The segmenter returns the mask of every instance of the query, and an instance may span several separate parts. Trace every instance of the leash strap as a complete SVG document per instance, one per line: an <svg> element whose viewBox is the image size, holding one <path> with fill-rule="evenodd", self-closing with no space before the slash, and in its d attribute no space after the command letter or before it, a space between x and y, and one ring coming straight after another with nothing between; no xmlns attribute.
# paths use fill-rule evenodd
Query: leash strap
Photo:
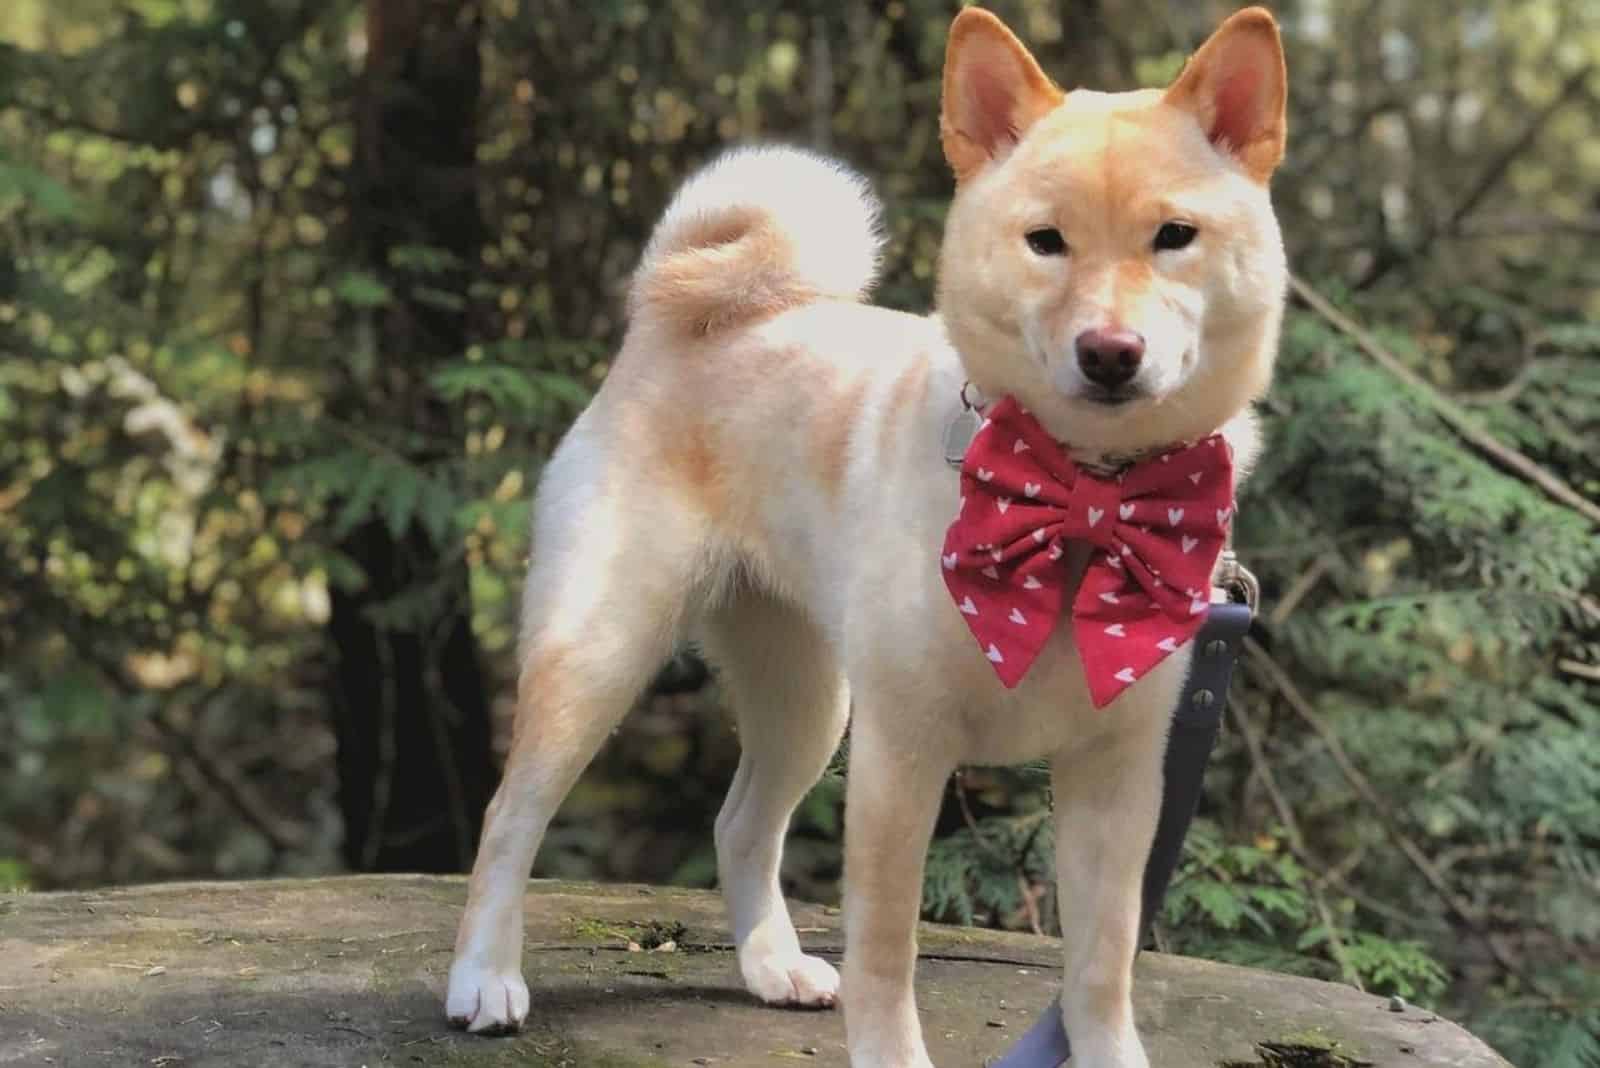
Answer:
<svg viewBox="0 0 1600 1068"><path fill-rule="evenodd" d="M1154 840L1144 876L1140 930L1142 943L1160 907L1181 855L1183 843L1200 798L1203 775L1220 728L1233 669L1252 616L1252 606L1239 603L1213 603L1204 626L1197 636L1191 671L1174 714L1164 764L1163 800ZM1029 1030L990 1068L1057 1068L1070 1058L1070 1044L1063 1026L1058 995Z"/></svg>

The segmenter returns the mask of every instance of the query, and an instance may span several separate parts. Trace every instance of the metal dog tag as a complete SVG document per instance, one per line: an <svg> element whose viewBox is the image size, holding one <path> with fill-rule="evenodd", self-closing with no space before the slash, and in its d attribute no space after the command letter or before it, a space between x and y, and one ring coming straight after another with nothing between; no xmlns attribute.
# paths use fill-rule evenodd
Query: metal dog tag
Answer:
<svg viewBox="0 0 1600 1068"><path fill-rule="evenodd" d="M943 448L945 461L952 467L961 468L966 450L982 424L982 417L976 409L964 406L954 414L945 427Z"/></svg>

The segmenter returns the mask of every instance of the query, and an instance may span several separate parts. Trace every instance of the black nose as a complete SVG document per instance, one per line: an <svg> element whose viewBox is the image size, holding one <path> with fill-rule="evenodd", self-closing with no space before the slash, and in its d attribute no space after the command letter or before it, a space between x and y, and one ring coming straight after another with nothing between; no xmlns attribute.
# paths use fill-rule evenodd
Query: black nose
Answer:
<svg viewBox="0 0 1600 1068"><path fill-rule="evenodd" d="M1145 350L1145 341L1141 334L1125 329L1095 328L1083 332L1074 340L1078 362L1085 377L1095 384L1110 390L1125 385L1136 375Z"/></svg>

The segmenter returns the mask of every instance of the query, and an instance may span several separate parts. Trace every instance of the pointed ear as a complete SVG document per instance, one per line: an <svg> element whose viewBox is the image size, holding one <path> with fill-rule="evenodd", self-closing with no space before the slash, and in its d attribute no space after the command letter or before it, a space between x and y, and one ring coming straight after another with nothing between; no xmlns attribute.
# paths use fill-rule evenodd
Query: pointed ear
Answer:
<svg viewBox="0 0 1600 1068"><path fill-rule="evenodd" d="M1239 11L1225 21L1191 58L1164 97L1165 102L1193 114L1212 142L1221 150L1234 156L1255 180L1265 183L1283 158L1286 134L1285 106L1287 89L1284 56L1276 22L1265 8L1253 7Z"/></svg>
<svg viewBox="0 0 1600 1068"><path fill-rule="evenodd" d="M943 76L941 130L944 152L959 181L966 178L987 162L1005 154L1037 120L1061 102L1064 94L1043 72L1030 53L999 19L983 9L967 7L955 19L950 30Z"/></svg>

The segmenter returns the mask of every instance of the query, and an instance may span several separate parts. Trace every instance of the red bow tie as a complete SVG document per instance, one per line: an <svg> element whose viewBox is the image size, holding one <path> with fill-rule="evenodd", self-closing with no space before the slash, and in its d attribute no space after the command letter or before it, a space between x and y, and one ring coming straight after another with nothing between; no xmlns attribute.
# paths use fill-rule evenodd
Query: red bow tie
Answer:
<svg viewBox="0 0 1600 1068"><path fill-rule="evenodd" d="M1096 546L1071 606L1074 634L1094 706L1103 707L1197 632L1205 620L1214 564L1223 545L1233 505L1231 449L1219 434L1138 463L1118 475L1103 478L1077 465L1014 398L1008 396L993 406L965 453L961 478L961 506L948 531L942 555L942 574L959 610L1005 687L1015 687L1043 648L1063 607L1064 542L1083 541Z"/></svg>

